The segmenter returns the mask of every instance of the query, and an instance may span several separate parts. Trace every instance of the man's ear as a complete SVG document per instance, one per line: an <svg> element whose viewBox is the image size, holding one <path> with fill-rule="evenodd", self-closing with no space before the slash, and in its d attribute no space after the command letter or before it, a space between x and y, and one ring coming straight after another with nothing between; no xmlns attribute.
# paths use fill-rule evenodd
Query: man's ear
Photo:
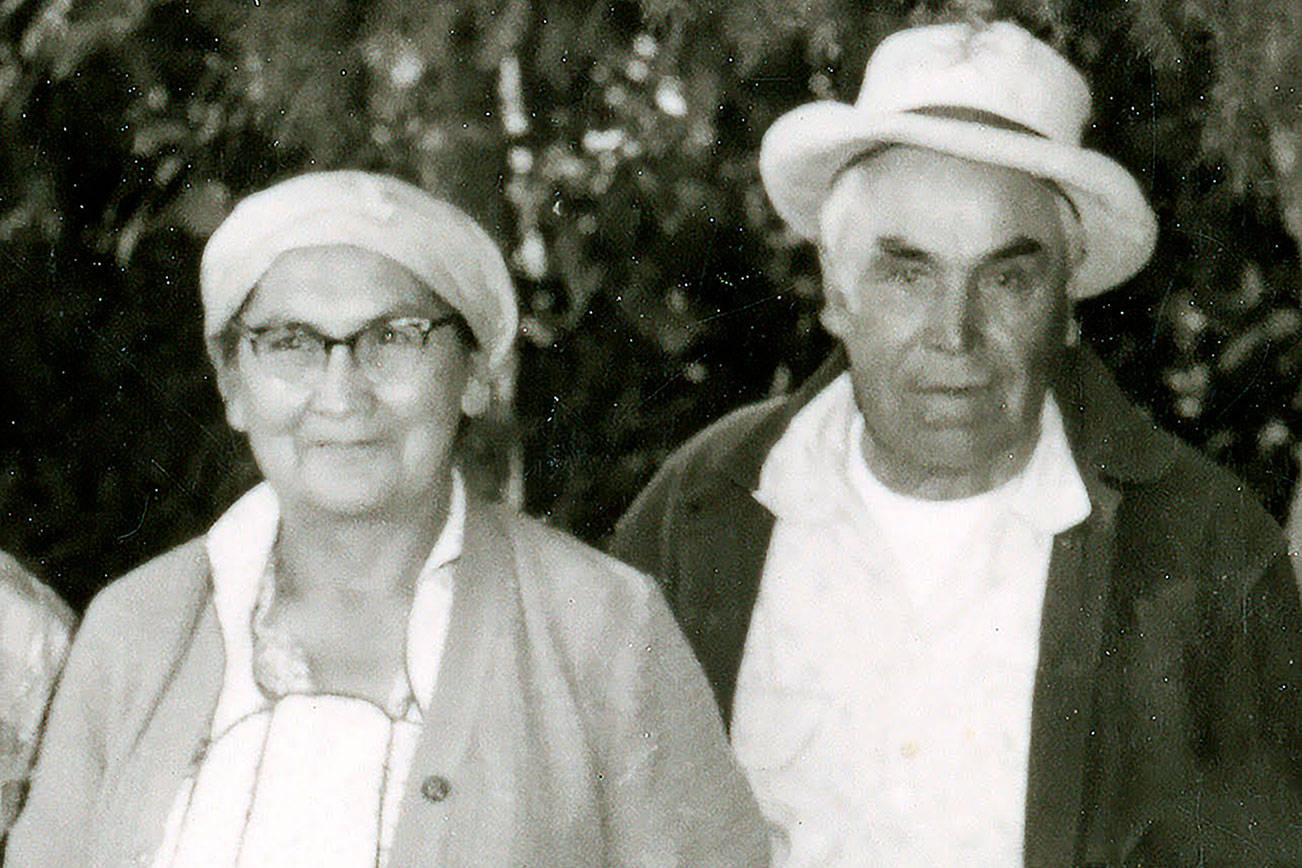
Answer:
<svg viewBox="0 0 1302 868"><path fill-rule="evenodd" d="M820 312L820 319L826 331L839 339L844 339L850 331L851 325L851 316L845 305L844 297L841 293L833 291L827 293L823 307Z"/></svg>
<svg viewBox="0 0 1302 868"><path fill-rule="evenodd" d="M844 338L850 329L852 321L845 294L840 289L833 266L825 248L821 244L818 249L820 268L822 275L824 301L820 314L820 319L826 331L838 338Z"/></svg>

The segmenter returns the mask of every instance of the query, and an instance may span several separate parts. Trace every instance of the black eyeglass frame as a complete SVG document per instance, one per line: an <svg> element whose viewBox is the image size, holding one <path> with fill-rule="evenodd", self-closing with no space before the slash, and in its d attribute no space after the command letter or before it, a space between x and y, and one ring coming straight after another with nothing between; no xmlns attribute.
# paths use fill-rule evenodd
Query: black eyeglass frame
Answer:
<svg viewBox="0 0 1302 868"><path fill-rule="evenodd" d="M259 345L261 336L280 331L296 331L318 343L321 349L317 371L324 371L335 346L345 346L353 363L365 369L365 365L357 354L357 344L363 336L379 327L401 325L416 325L420 336L419 350L423 351L428 345L431 334L437 329L452 325L462 339L469 330L460 314L453 313L435 318L408 316L381 318L372 321L348 335L336 338L322 333L310 325L295 322L253 327L237 318L230 321L229 326L239 339L246 339L255 358L263 358L268 349ZM315 368L303 367L301 371L306 375ZM290 377L297 382L299 377Z"/></svg>
<svg viewBox="0 0 1302 868"><path fill-rule="evenodd" d="M348 348L350 356L356 359L356 345L362 336L377 326L391 326L395 324L418 325L422 348L428 345L429 337L435 330L449 325L460 326L461 318L459 314L450 314L437 318L415 317L397 317L377 319L348 335L341 338L331 337L308 325L301 323L291 323L253 327L239 320L234 320L230 323L242 336L249 339L249 343L255 354L260 354L258 337L280 330L299 330L320 341L325 357L329 357L335 346L343 345Z"/></svg>

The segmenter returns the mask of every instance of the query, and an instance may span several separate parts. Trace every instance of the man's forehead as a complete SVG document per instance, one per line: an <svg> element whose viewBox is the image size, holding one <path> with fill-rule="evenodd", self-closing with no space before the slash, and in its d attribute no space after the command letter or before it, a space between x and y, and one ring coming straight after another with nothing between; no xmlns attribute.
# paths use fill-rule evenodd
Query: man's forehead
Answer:
<svg viewBox="0 0 1302 868"><path fill-rule="evenodd" d="M833 249L850 235L858 247L868 240L865 235L912 239L919 245L936 244L946 248L958 247L969 253L1000 247L1016 236L1040 239L1048 246L1058 246L1063 238L1065 197L1054 185L1028 173L909 146L891 146L867 155L846 169L838 179L825 209L824 242Z"/></svg>
<svg viewBox="0 0 1302 868"><path fill-rule="evenodd" d="M991 194L1014 200L1042 200L1049 196L1064 196L1062 190L1054 182L1018 169L973 160L911 145L891 144L866 152L842 169L834 183L836 188L848 183L868 203L882 201L881 189L904 190L917 189L920 183L968 191L972 194ZM868 184L878 189L869 191Z"/></svg>

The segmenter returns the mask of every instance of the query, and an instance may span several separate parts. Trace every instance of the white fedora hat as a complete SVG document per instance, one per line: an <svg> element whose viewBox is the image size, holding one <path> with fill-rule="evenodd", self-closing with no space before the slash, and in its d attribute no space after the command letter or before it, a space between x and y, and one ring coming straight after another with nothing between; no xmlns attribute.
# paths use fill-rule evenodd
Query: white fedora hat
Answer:
<svg viewBox="0 0 1302 868"><path fill-rule="evenodd" d="M1079 144L1091 107L1088 85L1078 71L1052 48L1013 23L1001 22L981 27L966 23L926 26L900 31L882 41L870 58L857 102L853 105L828 100L805 105L780 116L763 137L759 163L763 182L778 213L803 237L816 241L820 238L819 213L840 171L864 154L888 144L906 144L982 162L1017 169L1054 182L1072 202L1083 226L1086 250L1069 289L1073 297L1090 297L1116 286L1135 274L1150 258L1157 235L1156 218L1133 176L1117 162Z"/></svg>

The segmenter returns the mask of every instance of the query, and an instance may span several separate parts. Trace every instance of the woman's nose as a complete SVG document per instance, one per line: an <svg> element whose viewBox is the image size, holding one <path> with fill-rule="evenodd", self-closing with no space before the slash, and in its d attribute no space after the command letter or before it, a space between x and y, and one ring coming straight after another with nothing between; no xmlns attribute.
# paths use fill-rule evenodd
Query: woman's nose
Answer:
<svg viewBox="0 0 1302 868"><path fill-rule="evenodd" d="M340 343L330 347L324 367L313 391L312 402L314 409L329 415L345 415L356 410L370 395L371 385L357 361L349 345Z"/></svg>

